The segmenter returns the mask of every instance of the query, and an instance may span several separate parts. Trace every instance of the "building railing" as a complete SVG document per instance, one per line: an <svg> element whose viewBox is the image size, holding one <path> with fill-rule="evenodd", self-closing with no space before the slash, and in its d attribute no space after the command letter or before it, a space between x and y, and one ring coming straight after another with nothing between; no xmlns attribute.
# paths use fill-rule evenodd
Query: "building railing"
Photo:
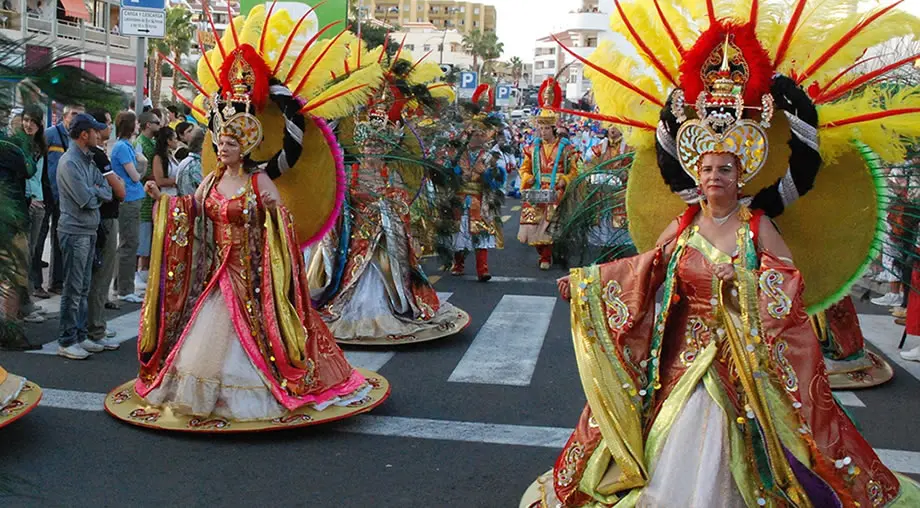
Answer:
<svg viewBox="0 0 920 508"><path fill-rule="evenodd" d="M11 10L0 9L0 28L12 30L20 30L22 25L21 22L21 15L19 12Z"/></svg>
<svg viewBox="0 0 920 508"><path fill-rule="evenodd" d="M133 47L131 38L107 32L106 28L84 23L77 23L61 20L53 20L43 19L31 14L19 19L24 19L26 23L26 36L38 36L52 44L55 42L48 37L56 37L61 40L62 45L76 46L91 51L96 51L103 54L109 54L109 50L113 48L129 57L129 50ZM11 26L6 29L13 29Z"/></svg>

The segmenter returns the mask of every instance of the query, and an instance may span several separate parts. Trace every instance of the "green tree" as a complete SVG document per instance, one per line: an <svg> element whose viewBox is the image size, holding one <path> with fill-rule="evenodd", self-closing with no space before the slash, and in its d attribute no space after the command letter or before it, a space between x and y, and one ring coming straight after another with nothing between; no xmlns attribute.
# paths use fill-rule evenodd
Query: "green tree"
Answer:
<svg viewBox="0 0 920 508"><path fill-rule="evenodd" d="M490 31L483 34L480 43L480 56L483 60L483 71L484 73L488 64L500 58L504 51L504 47L503 43L499 41L495 32Z"/></svg>
<svg viewBox="0 0 920 508"><path fill-rule="evenodd" d="M461 42L464 51L473 56L473 70L479 70L479 58L482 54L482 33L477 29L463 35L463 39Z"/></svg>
<svg viewBox="0 0 920 508"><path fill-rule="evenodd" d="M165 25L165 37L161 39L148 39L148 69L154 69L154 75L151 80L153 86L150 95L155 108L158 104L162 85L162 77L161 67L163 63L160 54L169 55L174 62L181 65L181 56L189 54L196 32L196 28L192 21L192 12L181 6L174 6L167 9ZM178 90L180 84L180 77L179 73L174 73L174 84Z"/></svg>
<svg viewBox="0 0 920 508"><path fill-rule="evenodd" d="M510 59L509 62L511 69L512 78L514 82L515 86L519 86L519 83L523 76L523 72L524 66L522 60L518 57L515 56Z"/></svg>

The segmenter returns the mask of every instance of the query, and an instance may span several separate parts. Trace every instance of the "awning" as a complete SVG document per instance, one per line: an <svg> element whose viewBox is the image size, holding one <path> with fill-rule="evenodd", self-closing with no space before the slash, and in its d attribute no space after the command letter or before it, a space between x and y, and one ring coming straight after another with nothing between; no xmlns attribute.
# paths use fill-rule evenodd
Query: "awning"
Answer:
<svg viewBox="0 0 920 508"><path fill-rule="evenodd" d="M83 0L58 0L64 8L66 16L83 19L90 22L90 16Z"/></svg>

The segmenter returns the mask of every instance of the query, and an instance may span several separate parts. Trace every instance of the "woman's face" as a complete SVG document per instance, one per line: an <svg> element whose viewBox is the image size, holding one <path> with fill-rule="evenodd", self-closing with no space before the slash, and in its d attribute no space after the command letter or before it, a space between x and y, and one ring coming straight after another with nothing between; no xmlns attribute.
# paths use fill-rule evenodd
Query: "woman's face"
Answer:
<svg viewBox="0 0 920 508"><path fill-rule="evenodd" d="M700 183L703 193L708 200L730 198L737 199L738 190L739 166L736 158L733 154L723 153L710 153L703 156L700 162Z"/></svg>
<svg viewBox="0 0 920 508"><path fill-rule="evenodd" d="M191 128L187 128L183 134L180 138L181 142L187 145L190 143L192 135L195 129Z"/></svg>
<svg viewBox="0 0 920 508"><path fill-rule="evenodd" d="M139 134L140 125L138 121L136 119L135 121L133 133L135 136Z"/></svg>
<svg viewBox="0 0 920 508"><path fill-rule="evenodd" d="M224 165L231 166L240 164L242 160L241 153L241 145L236 139L230 136L221 136L218 143L218 158Z"/></svg>
<svg viewBox="0 0 920 508"><path fill-rule="evenodd" d="M22 115L22 128L25 133L30 137L35 135L38 131L40 127L39 122L28 115Z"/></svg>
<svg viewBox="0 0 920 508"><path fill-rule="evenodd" d="M178 137L174 134L172 134L168 140L167 142L167 146L168 146L170 150L174 150L178 147L179 143Z"/></svg>

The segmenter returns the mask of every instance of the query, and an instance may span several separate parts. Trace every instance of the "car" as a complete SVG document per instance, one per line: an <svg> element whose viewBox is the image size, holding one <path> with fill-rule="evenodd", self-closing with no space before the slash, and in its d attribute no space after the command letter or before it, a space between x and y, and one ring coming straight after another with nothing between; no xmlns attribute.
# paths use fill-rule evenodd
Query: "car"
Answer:
<svg viewBox="0 0 920 508"><path fill-rule="evenodd" d="M524 118L525 114L524 110L518 109L516 109L511 111L510 117L513 119L519 119Z"/></svg>

